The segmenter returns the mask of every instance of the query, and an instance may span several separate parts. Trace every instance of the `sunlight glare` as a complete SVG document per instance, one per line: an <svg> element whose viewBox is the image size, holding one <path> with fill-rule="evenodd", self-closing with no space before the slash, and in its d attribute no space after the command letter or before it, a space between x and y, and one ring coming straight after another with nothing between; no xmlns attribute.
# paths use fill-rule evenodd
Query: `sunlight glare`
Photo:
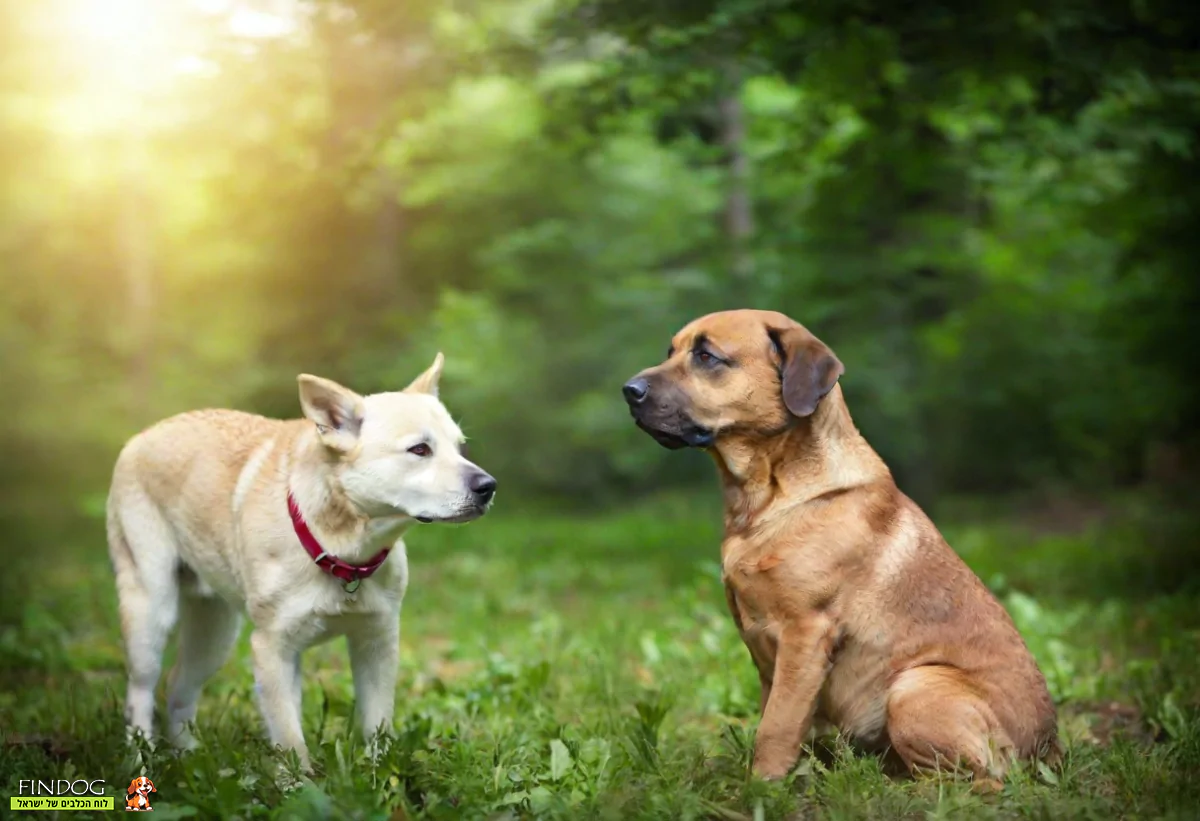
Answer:
<svg viewBox="0 0 1200 821"><path fill-rule="evenodd" d="M121 42L130 44L155 39L162 34L162 18L161 11L164 3L153 0L73 0L67 11L68 20L78 35L84 38L112 43Z"/></svg>
<svg viewBox="0 0 1200 821"><path fill-rule="evenodd" d="M74 79L75 91L61 118L71 131L80 133L143 130L185 104L186 95L176 93L182 83L219 74L219 61L210 56L224 44L241 44L252 49L255 43L299 34L302 8L291 0L47 0L46 17L59 47L58 58Z"/></svg>
<svg viewBox="0 0 1200 821"><path fill-rule="evenodd" d="M232 14L229 21L230 30L236 35L243 37L269 39L284 36L294 31L296 27L293 22L282 16L247 8L239 7Z"/></svg>

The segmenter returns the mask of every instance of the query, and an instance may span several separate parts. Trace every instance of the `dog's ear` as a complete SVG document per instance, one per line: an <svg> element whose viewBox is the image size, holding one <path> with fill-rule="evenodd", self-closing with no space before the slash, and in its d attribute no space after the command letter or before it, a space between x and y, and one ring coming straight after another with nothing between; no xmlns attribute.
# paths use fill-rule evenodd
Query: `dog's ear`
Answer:
<svg viewBox="0 0 1200 821"><path fill-rule="evenodd" d="M365 411L363 399L356 393L330 380L302 373L298 378L300 401L305 417L315 423L322 443L331 449L344 452L352 450L357 443Z"/></svg>
<svg viewBox="0 0 1200 821"><path fill-rule="evenodd" d="M156 788L153 783L153 782L148 780L147 783L148 783L150 788L150 792L157 792Z"/></svg>
<svg viewBox="0 0 1200 821"><path fill-rule="evenodd" d="M833 388L844 371L844 366L831 349L798 324L792 327L781 329L767 329L773 349L780 360L781 391L785 405L792 414L798 417L806 417L814 413L819 403Z"/></svg>
<svg viewBox="0 0 1200 821"><path fill-rule="evenodd" d="M137 778L133 778L127 790L127 795L132 795L136 792L137 786Z"/></svg>
<svg viewBox="0 0 1200 821"><path fill-rule="evenodd" d="M442 353L438 352L429 368L415 379L403 392L410 393L427 393L436 397L438 393L438 386L444 363L444 357Z"/></svg>

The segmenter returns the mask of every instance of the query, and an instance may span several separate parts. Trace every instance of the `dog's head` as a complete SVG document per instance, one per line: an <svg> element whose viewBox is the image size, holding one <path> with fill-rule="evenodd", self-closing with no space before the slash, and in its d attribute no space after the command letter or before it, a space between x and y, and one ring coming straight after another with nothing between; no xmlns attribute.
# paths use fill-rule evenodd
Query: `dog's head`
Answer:
<svg viewBox="0 0 1200 821"><path fill-rule="evenodd" d="M144 776L140 776L133 779L127 790L127 795L133 796L139 794L144 797L152 792L156 792L153 782L148 778Z"/></svg>
<svg viewBox="0 0 1200 821"><path fill-rule="evenodd" d="M791 427L798 418L812 416L820 401L830 392L845 369L833 352L801 325L783 314L765 311L741 310L709 314L690 323L673 337L664 362L641 372L624 384L623 392L636 423L666 448L711 447L725 434L775 435Z"/></svg>
<svg viewBox="0 0 1200 821"><path fill-rule="evenodd" d="M362 396L332 381L309 375L299 376L300 399L305 416L314 423L338 481L352 503L367 516L407 515L424 522L465 522L482 516L491 505L496 489L496 479L463 456L464 435L436 395L444 359L439 352L431 366L402 391Z"/></svg>

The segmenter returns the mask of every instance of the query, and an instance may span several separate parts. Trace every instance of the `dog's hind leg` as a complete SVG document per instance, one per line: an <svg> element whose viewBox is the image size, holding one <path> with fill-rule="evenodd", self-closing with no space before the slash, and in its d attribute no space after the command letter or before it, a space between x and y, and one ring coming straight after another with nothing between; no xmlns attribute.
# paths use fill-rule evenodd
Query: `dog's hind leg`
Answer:
<svg viewBox="0 0 1200 821"><path fill-rule="evenodd" d="M178 599L177 563L172 534L160 512L135 483L126 481L119 489L115 483L109 498L107 523L110 555L116 576L121 626L125 649L128 678L126 701L126 720L131 733L138 731L148 738L152 736L156 686L161 674L163 650L176 619Z"/></svg>
<svg viewBox="0 0 1200 821"><path fill-rule="evenodd" d="M971 772L977 782L995 784L1003 780L1012 760L1014 748L990 707L968 683L963 674L952 668L934 665L914 668L898 675L890 690L887 711L887 730L892 747L913 774L946 770Z"/></svg>
<svg viewBox="0 0 1200 821"><path fill-rule="evenodd" d="M222 666L238 636L241 624L241 615L238 609L217 596L184 592L180 599L180 627L176 662L169 676L168 699L168 735L176 745L185 749L192 749L196 743L187 725L195 720L199 698L204 683Z"/></svg>

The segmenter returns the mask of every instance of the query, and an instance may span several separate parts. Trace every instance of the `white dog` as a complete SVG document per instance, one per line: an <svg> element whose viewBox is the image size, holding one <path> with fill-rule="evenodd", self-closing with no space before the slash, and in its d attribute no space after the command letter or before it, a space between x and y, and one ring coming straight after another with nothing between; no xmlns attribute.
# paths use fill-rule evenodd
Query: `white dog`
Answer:
<svg viewBox="0 0 1200 821"><path fill-rule="evenodd" d="M311 764L301 729L299 658L305 648L336 635L347 636L360 728L366 736L391 729L398 664L399 613L408 575L402 534L414 522L466 522L484 514L494 498L496 480L461 455L464 436L436 395L443 359L439 353L431 367L402 392L361 396L333 382L304 374L297 381L305 420L280 421L230 410L205 410L174 416L140 433L125 446L116 464L107 510L109 550L116 576L129 675L126 714L130 729L151 736L156 686L165 642L177 620L180 626L178 656L168 687L168 734L181 747L195 745L187 727L194 719L202 684L220 667L237 637L243 608L254 624L251 640L257 689L272 743L295 751L306 771Z"/></svg>

